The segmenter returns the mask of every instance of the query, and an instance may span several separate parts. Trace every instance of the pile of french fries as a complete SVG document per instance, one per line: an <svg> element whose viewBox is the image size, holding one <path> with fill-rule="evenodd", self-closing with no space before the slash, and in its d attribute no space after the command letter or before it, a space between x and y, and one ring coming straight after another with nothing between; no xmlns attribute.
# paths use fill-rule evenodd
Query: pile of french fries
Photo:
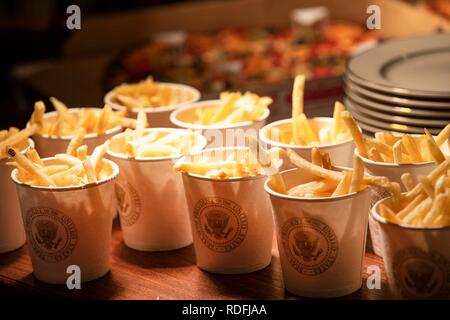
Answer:
<svg viewBox="0 0 450 320"><path fill-rule="evenodd" d="M293 151L289 149L287 151L290 161L298 167L306 171L316 177L313 181L303 184L298 185L287 190L286 194L293 196L309 198L331 197L344 195L362 191L369 186L374 186L383 187L391 189L392 185L386 177L381 177L365 175L364 164L360 158L356 156L353 157L353 168L348 171L337 171L330 165L329 158L326 154L321 154L318 149L313 148L312 153L312 163L308 162Z"/></svg>
<svg viewBox="0 0 450 320"><path fill-rule="evenodd" d="M239 92L222 92L220 95L220 100L221 102L219 107L215 106L213 107L199 108L195 109L195 122L204 125L223 124L227 124L251 121L255 121L261 117L272 102L271 98L265 96L261 97L256 94L249 92L242 94Z"/></svg>
<svg viewBox="0 0 450 320"><path fill-rule="evenodd" d="M18 171L17 178L22 183L33 186L56 187L78 186L93 183L107 178L113 173L113 169L103 158L107 148L107 143L97 146L94 150L91 155L88 155L88 149L86 145L81 145L84 138L84 131L80 130L72 139L67 148L66 153L58 154L50 161L42 161L37 151L33 148L28 148L24 156L17 149L9 147L7 152L11 160L6 164L16 167Z"/></svg>
<svg viewBox="0 0 450 320"><path fill-rule="evenodd" d="M29 127L38 127L34 131L38 134L43 135L47 135L51 137L58 137L71 136L81 129L85 130L86 134L93 133L98 134L102 134L115 127L119 126L132 128L136 126L136 119L125 118L125 112L118 111L118 112L113 111L110 106L105 105L103 109L91 108L82 108L81 111L74 112L69 110L65 104L53 97L49 98L57 113L56 119L46 119L43 115L46 109L45 105L42 101L36 102L34 111L29 121Z"/></svg>
<svg viewBox="0 0 450 320"><path fill-rule="evenodd" d="M414 135L406 134L400 135L389 132L377 132L374 139L364 138L355 121L351 114L346 111L341 115L351 133L359 154L365 158L378 162L401 164L415 164L433 161L437 164L442 163L446 157L441 150L441 146L445 143L449 143L450 129L450 123L439 133L437 137L433 137L426 128L423 135Z"/></svg>
<svg viewBox="0 0 450 320"><path fill-rule="evenodd" d="M395 192L390 200L380 204L377 212L387 220L393 223L406 225L420 228L427 227L443 227L450 226L450 157L442 162L431 172L425 176L415 177L408 173L404 173L401 178L404 186L407 191L406 193Z"/></svg>
<svg viewBox="0 0 450 320"><path fill-rule="evenodd" d="M140 82L131 84L123 84L117 87L113 91L112 100L117 103L126 107L130 110L144 108L155 108L163 106L168 106L192 100L194 96L189 92L183 92L178 88L156 82L150 77Z"/></svg>
<svg viewBox="0 0 450 320"><path fill-rule="evenodd" d="M147 127L147 118L143 108L138 112L136 128L135 130L127 129L123 134L120 142L122 145L121 149L122 153L132 158L139 157L156 157L180 155L190 153L193 147L197 145L198 141L197 139L199 134L190 130L178 129L174 129L170 132L153 131L145 132L145 128Z"/></svg>
<svg viewBox="0 0 450 320"><path fill-rule="evenodd" d="M298 197L311 198L317 198L339 196L361 191L368 186L375 186L379 187L400 189L400 185L391 183L386 177L382 177L365 175L364 164L360 158L356 156L353 157L353 169L348 171L338 171L334 169L331 163L329 155L325 152L321 152L318 148L312 148L311 155L312 162L309 162L290 149L281 149L276 151L285 152L293 164L315 177L313 181L287 189L283 178L278 171L278 167L274 165L273 159L260 143L256 142L256 138L248 136L247 141L258 162L270 179L272 189L280 193Z"/></svg>
<svg viewBox="0 0 450 320"><path fill-rule="evenodd" d="M320 127L311 121L315 119L308 120L304 112L303 101L304 91L305 75L297 75L294 81L292 96L292 123L290 128L284 128L272 127L268 134L269 139L286 144L302 146L317 146L341 142L351 138L350 132L343 121L341 115L345 108L343 104L337 101L334 106L333 118L333 122L332 126L324 126Z"/></svg>

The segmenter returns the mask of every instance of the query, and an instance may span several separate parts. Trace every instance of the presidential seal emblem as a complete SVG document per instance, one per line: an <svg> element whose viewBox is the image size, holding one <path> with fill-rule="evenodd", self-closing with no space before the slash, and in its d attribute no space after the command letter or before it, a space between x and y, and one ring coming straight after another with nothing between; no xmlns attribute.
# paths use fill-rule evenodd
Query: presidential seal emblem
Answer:
<svg viewBox="0 0 450 320"><path fill-rule="evenodd" d="M204 245L214 252L228 252L238 247L244 241L248 228L248 222L247 217L240 206L234 202L223 198L215 197L208 197L202 199L197 202L194 208L194 216L195 226L199 236Z"/></svg>
<svg viewBox="0 0 450 320"><path fill-rule="evenodd" d="M27 210L25 221L27 236L30 245L38 257L43 260L50 263L57 263L64 260L70 256L76 247L78 239L78 233L75 225L70 217L55 209L46 207L34 207Z"/></svg>
<svg viewBox="0 0 450 320"><path fill-rule="evenodd" d="M418 248L411 247L399 252L394 256L393 267L394 277L396 285L403 297L417 299L424 299L447 298L450 296L450 264L448 260L438 253L434 252L428 253Z"/></svg>
<svg viewBox="0 0 450 320"><path fill-rule="evenodd" d="M283 248L288 260L294 269L298 272L304 275L313 276L321 274L330 268L336 260L338 252L338 240L333 230L328 225L317 219L309 217L295 217L288 220L283 224L281 232L281 237Z"/></svg>
<svg viewBox="0 0 450 320"><path fill-rule="evenodd" d="M131 226L135 224L139 217L141 212L141 202L138 194L134 187L130 183L126 182L123 185L117 182L115 184L115 193L117 201L120 220L121 224L125 226Z"/></svg>

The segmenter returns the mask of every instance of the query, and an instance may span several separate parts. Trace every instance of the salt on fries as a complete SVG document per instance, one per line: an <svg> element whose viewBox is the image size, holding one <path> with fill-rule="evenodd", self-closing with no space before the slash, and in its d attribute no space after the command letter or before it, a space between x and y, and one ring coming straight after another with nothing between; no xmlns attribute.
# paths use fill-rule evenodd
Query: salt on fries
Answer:
<svg viewBox="0 0 450 320"><path fill-rule="evenodd" d="M263 115L265 111L272 102L271 97L261 97L253 93L249 92L242 94L239 92L222 92L220 95L220 106L200 108L195 109L195 122L204 125L223 124L227 124L250 121L256 121Z"/></svg>
<svg viewBox="0 0 450 320"><path fill-rule="evenodd" d="M182 92L181 89L168 85L155 82L151 77L140 82L132 84L122 84L114 89L112 99L113 101L130 109L151 108L155 108L163 106L168 106L192 100L193 98L192 93L188 92Z"/></svg>
<svg viewBox="0 0 450 320"><path fill-rule="evenodd" d="M300 168L306 171L315 177L313 181L295 186L289 189L285 194L292 196L310 198L316 198L337 196L354 193L364 190L367 186L390 187L391 184L386 177L380 177L365 175L364 170L364 165L360 157L354 156L353 161L353 169L348 171L336 171L330 168L326 168L324 164L328 162L323 160L323 158L330 158L324 153L320 153L316 148L312 148L312 157L315 158L321 157L320 161L316 160L317 164L311 163L304 159L291 149L287 149L286 152L291 162Z"/></svg>
<svg viewBox="0 0 450 320"><path fill-rule="evenodd" d="M79 186L99 181L108 177L114 172L109 163L102 160L107 147L107 143L101 145L95 148L91 156L87 156L87 145L78 146L82 143L83 135L82 133L73 138L69 145L68 150L74 150L75 156L68 153L55 155L54 159L50 161L42 161L37 151L33 148L29 148L24 155L20 154L15 148L8 148L8 154L12 161L6 164L14 166L18 169L17 179L21 182L33 186L58 187ZM78 153L84 156L78 158Z"/></svg>
<svg viewBox="0 0 450 320"><path fill-rule="evenodd" d="M356 146L360 155L373 161L380 162L400 164L413 164L433 161L437 164L441 163L445 160L445 156L440 148L442 144L449 140L450 132L450 123L440 132L436 138L431 135L427 129L424 129L424 135L414 135L407 134L401 135L395 135L390 132L377 132L374 139L364 138L352 115L346 110L342 115L345 122L350 131Z"/></svg>
<svg viewBox="0 0 450 320"><path fill-rule="evenodd" d="M45 109L44 103L40 101L35 103L35 109L32 117L33 123L25 129L21 130L13 127L8 130L4 130L0 131L0 159L6 158L8 155L7 150L11 147L15 147L19 145L25 141L31 136L37 132L42 128L43 124Z"/></svg>
<svg viewBox="0 0 450 320"><path fill-rule="evenodd" d="M28 128L33 129L33 133L54 137L71 136L76 133L80 128L84 129L86 134L94 133L99 134L103 134L108 130L118 126L134 128L136 125L136 119L126 118L124 112L114 112L109 105L105 105L103 109L91 108L81 108L76 111L71 111L64 103L53 97L49 99L57 112L56 119L48 120L42 115L45 113L45 105L42 101L35 104L35 109L30 119Z"/></svg>
<svg viewBox="0 0 450 320"><path fill-rule="evenodd" d="M398 224L421 228L432 227L445 227L450 226L450 157L441 162L428 176L415 177L408 173L404 173L401 178L407 192L402 194L398 190L394 192L394 196L386 201L379 204L378 213L388 221Z"/></svg>
<svg viewBox="0 0 450 320"><path fill-rule="evenodd" d="M303 103L305 76L299 75L295 77L292 95L292 123L290 128L282 129L275 127L271 128L268 134L270 139L279 142L292 145L307 146L317 146L341 142L350 139L351 135L342 118L342 113L345 109L344 105L339 102L335 103L333 115L333 122L331 127L327 126L319 127L315 125L314 119L308 120L303 110Z"/></svg>
<svg viewBox="0 0 450 320"><path fill-rule="evenodd" d="M140 157L156 157L171 156L189 154L194 147L198 144L198 134L192 131L180 129L175 129L172 131L153 131L145 132L145 128L147 127L147 118L144 110L142 109L138 112L136 130L127 129L120 137L118 143L122 145L116 148L115 146L113 151L117 152L117 150L131 158Z"/></svg>

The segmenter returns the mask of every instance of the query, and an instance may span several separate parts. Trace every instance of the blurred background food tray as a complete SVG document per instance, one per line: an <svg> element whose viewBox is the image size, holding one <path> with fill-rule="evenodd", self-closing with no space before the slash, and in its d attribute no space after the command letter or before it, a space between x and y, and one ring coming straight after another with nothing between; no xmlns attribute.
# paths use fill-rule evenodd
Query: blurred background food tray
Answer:
<svg viewBox="0 0 450 320"><path fill-rule="evenodd" d="M227 46L241 44L242 30L266 43L283 34L280 30L289 30L292 26L292 16L295 9L322 6L315 14L320 16L324 11L329 15L325 20L341 23L334 28L326 29L321 36L307 28L301 29L308 31L295 39L310 46L300 46L301 50L293 50L296 55L306 54L310 59L292 64L287 71L282 68L273 72L272 63L265 67L270 72L244 77L246 81L231 81L223 78L223 71L242 73L242 64L236 63L236 57L232 55L233 59L225 58L217 68L221 71L217 79L202 78L197 75L173 74L170 80L181 78L180 82L196 82L203 90L204 98L217 97L217 92L223 89L253 90L258 93L271 95L274 99L271 121L288 116L290 111L290 93L292 84L289 78L297 72L304 72L310 75L306 88L306 112L309 116L330 115L334 101L343 97L343 84L342 77L345 60L360 39L368 38L379 39L388 39L421 34L428 34L437 30L450 30L450 23L429 11L398 0L347 0L345 6L339 0L282 0L278 1L262 0L239 0L235 1L203 1L182 3L141 10L83 18L82 29L71 33L62 51L62 59L38 62L17 66L13 71L15 82L14 92L19 106L18 111L28 115L35 100L56 96L71 106L100 106L103 102L103 96L108 88L118 83L144 77L154 71L146 66L140 66L142 73L135 77L131 74L124 73L123 62L132 55L137 53L158 35L173 42L179 42L180 34L203 35L196 38L196 43L210 42L211 38L217 36L228 39ZM375 33L363 31L367 17L366 8L372 4L379 5L382 12L382 28ZM270 49L267 56L254 55L245 62L257 71L269 61L278 61L281 50ZM186 69L187 74L191 73L197 63L191 62L191 67ZM322 42L324 33L329 32L330 41ZM156 72L155 80L161 74L167 77L170 72ZM320 38L319 42L310 41L307 37ZM341 44L336 47L336 39L342 39Z"/></svg>

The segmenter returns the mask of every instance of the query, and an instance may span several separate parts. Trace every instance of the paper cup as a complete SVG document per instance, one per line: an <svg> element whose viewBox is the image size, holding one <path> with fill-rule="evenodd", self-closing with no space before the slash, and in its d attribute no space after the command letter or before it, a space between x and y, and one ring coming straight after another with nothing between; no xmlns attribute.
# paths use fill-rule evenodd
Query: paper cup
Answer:
<svg viewBox="0 0 450 320"><path fill-rule="evenodd" d="M379 204L391 202L392 198L387 198L379 201L372 209L371 215L379 224L382 241L384 245L383 256L384 264L388 280L388 284L391 292L396 298L417 299L450 299L450 252L449 248L450 238L450 227L438 228L417 228L409 226L398 225L388 222L378 214Z"/></svg>
<svg viewBox="0 0 450 320"><path fill-rule="evenodd" d="M35 142L35 146L41 157L52 157L56 154L61 153L65 153L68 145L73 136L53 137L46 134L43 135L39 134L34 134L32 137ZM83 143L87 145L89 152L93 151L95 147L102 144L116 134L122 131L121 125L108 130L103 134L90 133L85 135ZM54 122L57 118L57 111L45 113L44 117L46 122ZM83 108L70 108L68 112L73 113L80 112ZM103 109L97 108L89 108L95 110L99 113Z"/></svg>
<svg viewBox="0 0 450 320"><path fill-rule="evenodd" d="M181 174L173 171L173 164L182 156L172 156L147 158L128 158L122 151L124 134L119 134L111 139L108 154L111 159L119 165L121 172L115 187L115 191L118 202L119 215L125 244L131 248L143 251L164 251L177 249L190 245L192 241L188 211L182 183ZM170 132L181 129L163 128L152 128L145 131ZM199 142L194 151L202 149L206 144L205 138L199 135Z"/></svg>
<svg viewBox="0 0 450 320"><path fill-rule="evenodd" d="M415 164L401 164L378 162L362 157L359 153L357 149L355 149L355 154L359 156L362 160L368 173L375 176L385 176L392 182L396 182L400 184L404 192L405 190L401 181L401 177L403 174L408 172L418 177L422 175L428 175L437 165L433 162L427 162ZM372 247L375 254L379 256L383 256L382 252L383 248L380 237L379 223L370 216L369 217L369 226L372 243ZM372 189L372 198L371 203L374 204L380 200L390 196L389 192L383 188L380 187ZM448 146L445 142L440 149L445 153L443 154L449 154Z"/></svg>
<svg viewBox="0 0 450 320"><path fill-rule="evenodd" d="M182 96L183 102L177 104L152 108L148 108L144 109L146 113L149 127L174 127L174 126L169 119L171 112L177 109L199 100L201 96L200 92L193 87L184 84L166 83L161 82L160 85L170 86L179 91ZM114 91L109 91L104 98L104 102L112 107L113 109L121 111L127 111L128 115L133 118L137 118L138 109L131 110L125 106L121 105L118 101L114 99Z"/></svg>
<svg viewBox="0 0 450 320"><path fill-rule="evenodd" d="M262 128L259 135L262 142L268 146L268 148L276 147L283 148L288 148L293 150L304 159L311 161L311 151L314 146L303 146L286 144L269 139L268 133L272 128L287 129L291 127L292 123L292 119L285 119L270 123ZM341 142L317 146L318 149L329 154L332 164L336 166L351 167L353 162L354 145L352 137L349 139ZM332 129L334 118L322 117L317 117L309 120L311 124L316 130L325 127ZM296 168L296 166L290 162L289 158L285 155L281 156L284 164L281 170L288 170L286 169Z"/></svg>
<svg viewBox="0 0 450 320"><path fill-rule="evenodd" d="M119 172L118 166L110 160L106 160L115 171L110 177L96 183L80 186L52 188L48 187L35 187L21 183L17 178L17 168L12 172L11 176L16 185L30 254L35 277L41 281L53 284L65 284L70 274L67 273L68 267L74 265L79 267L81 272L81 282L93 280L103 276L109 271L110 248L112 229L112 217L116 209L116 204L114 196L114 182ZM54 158L45 158L44 162L50 164L55 161Z"/></svg>
<svg viewBox="0 0 450 320"><path fill-rule="evenodd" d="M267 180L264 187L271 199L277 227L277 239L285 287L289 291L297 295L306 297L329 298L347 295L358 290L362 284L362 271L368 219L370 192L368 188L358 193L328 198L300 198L278 193L273 190L270 185L270 180ZM306 171L301 169L291 169L281 172L288 189L296 185L312 181L314 177Z"/></svg>
<svg viewBox="0 0 450 320"><path fill-rule="evenodd" d="M6 158L0 160L0 181L1 185L0 198L0 253L3 253L14 250L24 245L26 240L17 193L14 185L10 178L13 167L7 165L5 164L11 160ZM34 146L33 140L29 139L21 145L17 146L24 151L20 153L25 153L28 148Z"/></svg>
<svg viewBox="0 0 450 320"><path fill-rule="evenodd" d="M273 224L272 212L269 198L264 192L263 187L265 176L245 177L226 180L215 180L189 173L183 173L183 182L191 220L191 224L198 267L209 272L223 274L239 274L253 272L264 268L270 264L272 254ZM233 150L241 150L245 148L217 148L205 150L195 156L209 156L211 161L225 159L224 154Z"/></svg>
<svg viewBox="0 0 450 320"><path fill-rule="evenodd" d="M267 108L262 116L255 121L247 121L230 124L204 125L195 123L195 110L201 108L219 107L221 104L221 100L207 100L195 103L194 103L182 108L180 108L172 112L170 116L170 120L174 126L186 129L199 130L208 141L207 148L232 147L240 147L245 146L245 135L248 134L257 136L260 129L265 125L266 121L270 114L270 110Z"/></svg>

